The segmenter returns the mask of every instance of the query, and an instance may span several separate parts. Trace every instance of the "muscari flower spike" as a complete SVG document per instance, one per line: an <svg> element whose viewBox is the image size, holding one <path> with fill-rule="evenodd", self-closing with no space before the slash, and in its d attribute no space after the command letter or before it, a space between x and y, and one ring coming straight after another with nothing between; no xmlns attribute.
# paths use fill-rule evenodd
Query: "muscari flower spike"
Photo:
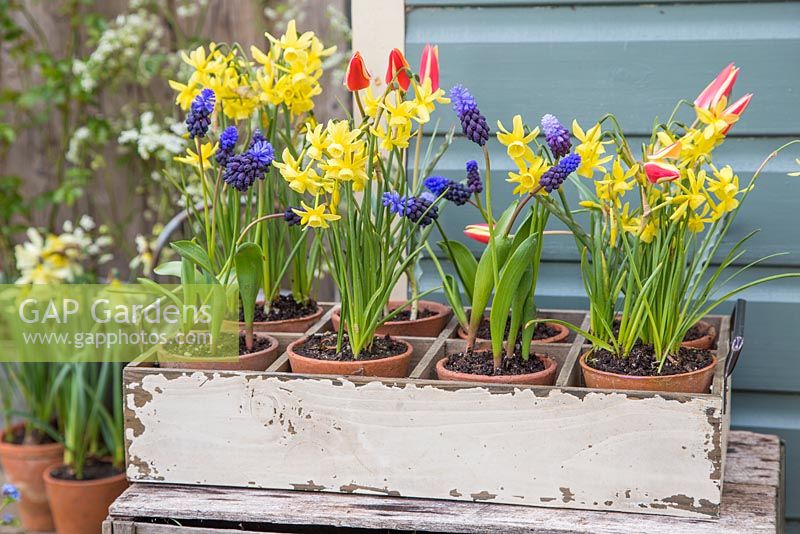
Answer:
<svg viewBox="0 0 800 534"><path fill-rule="evenodd" d="M9 513L3 515L2 520L0 520L0 525L11 525L14 523L15 519L13 515Z"/></svg>
<svg viewBox="0 0 800 534"><path fill-rule="evenodd" d="M468 202L471 195L470 189L464 185L440 176L430 176L422 182L428 190L436 197L442 196L446 199L460 206Z"/></svg>
<svg viewBox="0 0 800 534"><path fill-rule="evenodd" d="M257 176L263 180L268 169L274 159L274 150L271 144L262 137L250 143L250 148L245 152L238 155L234 155L230 157L223 173L223 180L228 184L242 192L247 191L254 182Z"/></svg>
<svg viewBox="0 0 800 534"><path fill-rule="evenodd" d="M287 207L284 213L284 219L289 226L293 226L301 224L301 217L296 214L294 210L300 208L289 206L291 207Z"/></svg>
<svg viewBox="0 0 800 534"><path fill-rule="evenodd" d="M552 167L541 176L540 183L548 193L559 188L566 178L579 167L581 159L578 154L570 154L560 160L559 163Z"/></svg>
<svg viewBox="0 0 800 534"><path fill-rule="evenodd" d="M5 483L7 484L3 484L2 489L1 496L9 498L13 501L18 501L20 497L19 491L17 487L11 484Z"/></svg>
<svg viewBox="0 0 800 534"><path fill-rule="evenodd" d="M477 162L474 160L466 161L467 182L467 186L471 193L477 194L483 192L483 186Z"/></svg>
<svg viewBox="0 0 800 534"><path fill-rule="evenodd" d="M542 117L541 122L546 141L556 159L566 156L569 152L571 148L571 144L570 135L568 131L553 114L547 114Z"/></svg>
<svg viewBox="0 0 800 534"><path fill-rule="evenodd" d="M480 146L484 146L488 140L489 136L489 127L485 117L481 113L474 98L468 90L461 85L457 85L450 89L449 95L452 101L453 107L458 116L462 126L462 131L467 138Z"/></svg>
<svg viewBox="0 0 800 534"><path fill-rule="evenodd" d="M234 126L229 126L221 133L219 140L219 149L215 156L216 162L223 167L227 166L228 161L233 155L235 146L238 140L238 129Z"/></svg>
<svg viewBox="0 0 800 534"><path fill-rule="evenodd" d="M438 208L432 205L436 198L430 193L424 192L418 197L405 197L396 192L386 192L383 196L383 205L389 208L390 212L408 218L411 222L418 223L421 228L432 223L434 219L438 219Z"/></svg>
<svg viewBox="0 0 800 534"><path fill-rule="evenodd" d="M450 186L451 180L441 176L435 176L435 175L427 178L423 181L423 185L433 194L438 197Z"/></svg>
<svg viewBox="0 0 800 534"><path fill-rule="evenodd" d="M190 138L203 137L207 134L211 121L211 115L215 106L215 94L213 90L205 88L195 98L192 103L185 122L189 133Z"/></svg>

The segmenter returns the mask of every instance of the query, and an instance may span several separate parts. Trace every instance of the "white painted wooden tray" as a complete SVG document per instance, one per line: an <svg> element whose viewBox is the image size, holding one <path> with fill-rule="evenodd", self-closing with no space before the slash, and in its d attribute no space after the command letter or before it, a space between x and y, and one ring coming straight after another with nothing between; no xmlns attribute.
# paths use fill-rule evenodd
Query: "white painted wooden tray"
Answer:
<svg viewBox="0 0 800 534"><path fill-rule="evenodd" d="M463 348L464 342L454 338L454 320L439 338L409 338L415 348L411 379L379 380L361 377L304 376L290 373L285 354L266 372L205 372L160 369L147 362L138 362L125 369L126 438L130 481L371 494L657 514L710 519L719 518L723 469L729 429L728 394L722 372L728 350L729 317L709 316L719 333L717 370L710 394L695 395L595 390L582 387L578 358L586 348L582 337L571 335L568 343L537 346L560 364L554 387L481 385L433 381L435 362L449 350ZM584 312L543 310L542 315L587 324ZM329 328L328 314L312 330ZM283 347L298 335L278 335Z"/></svg>

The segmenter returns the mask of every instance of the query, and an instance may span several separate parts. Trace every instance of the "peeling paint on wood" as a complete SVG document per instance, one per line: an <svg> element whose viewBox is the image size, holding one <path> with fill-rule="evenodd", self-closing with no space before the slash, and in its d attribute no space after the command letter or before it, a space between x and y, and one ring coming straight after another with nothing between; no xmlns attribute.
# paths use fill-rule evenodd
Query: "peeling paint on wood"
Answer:
<svg viewBox="0 0 800 534"><path fill-rule="evenodd" d="M136 481L215 485L385 495L625 511L709 518L718 516L727 418L722 413L722 395L628 393L586 389L570 384L559 387L480 386L415 379L379 380L354 377L305 377L282 373L171 371L138 367L126 370L126 433L129 479ZM416 367L425 374L437 355L426 353ZM440 351L457 340L426 344ZM227 451L213 462L207 462L209 451ZM564 363L575 347L561 350L560 362Z"/></svg>

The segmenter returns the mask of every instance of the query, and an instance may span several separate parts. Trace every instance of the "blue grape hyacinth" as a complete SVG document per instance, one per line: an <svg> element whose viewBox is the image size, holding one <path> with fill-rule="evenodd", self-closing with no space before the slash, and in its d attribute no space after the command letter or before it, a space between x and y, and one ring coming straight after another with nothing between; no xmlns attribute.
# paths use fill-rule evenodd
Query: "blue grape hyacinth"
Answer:
<svg viewBox="0 0 800 534"><path fill-rule="evenodd" d="M229 185L242 192L246 191L250 188L257 178L264 179L265 175L274 159L274 150L271 144L265 140L259 140L252 144L249 150L241 154L231 156L228 161L223 173L223 180Z"/></svg>
<svg viewBox="0 0 800 534"><path fill-rule="evenodd" d="M474 98L468 90L461 85L456 85L450 91L449 95L452 101L453 107L458 116L462 126L462 131L469 140L483 147L489 139L489 127L485 117L481 113Z"/></svg>
<svg viewBox="0 0 800 534"><path fill-rule="evenodd" d="M571 144L570 135L568 131L553 114L547 114L542 117L541 122L546 141L552 152L555 158L560 158L566 156L569 152L571 148Z"/></svg>
<svg viewBox="0 0 800 534"><path fill-rule="evenodd" d="M216 162L224 168L227 164L229 160L233 155L235 147L238 141L238 129L234 126L229 126L221 133L219 140L219 149L215 156Z"/></svg>
<svg viewBox="0 0 800 534"><path fill-rule="evenodd" d="M434 219L438 219L438 206L432 205L436 198L431 193L425 192L417 197L405 197L396 192L387 192L383 194L383 205L389 208L390 212L408 218L411 222L418 223L421 228L432 223Z"/></svg>
<svg viewBox="0 0 800 534"><path fill-rule="evenodd" d="M552 167L541 176L540 183L548 193L558 189L567 177L579 167L582 158L577 154L570 154L559 161L556 165Z"/></svg>
<svg viewBox="0 0 800 534"><path fill-rule="evenodd" d="M471 193L477 194L483 192L483 186L477 162L478 161L472 160L466 162L467 186Z"/></svg>
<svg viewBox="0 0 800 534"><path fill-rule="evenodd" d="M294 212L295 207L289 206L291 207L287 207L284 213L284 219L289 226L293 226L301 224L301 217Z"/></svg>
<svg viewBox="0 0 800 534"><path fill-rule="evenodd" d="M185 122L189 133L190 138L203 138L207 133L211 122L211 118L215 105L215 94L213 90L205 88L195 98L190 106L190 110Z"/></svg>

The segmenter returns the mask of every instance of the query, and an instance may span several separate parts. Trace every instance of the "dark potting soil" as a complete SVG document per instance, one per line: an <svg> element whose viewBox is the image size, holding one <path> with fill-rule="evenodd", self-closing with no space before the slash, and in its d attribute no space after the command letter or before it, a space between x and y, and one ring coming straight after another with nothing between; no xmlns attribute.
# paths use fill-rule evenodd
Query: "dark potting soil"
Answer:
<svg viewBox="0 0 800 534"><path fill-rule="evenodd" d="M337 333L323 333L310 335L304 344L293 348L299 355L320 360L341 361L375 360L403 354L408 349L406 345L392 339L388 336L382 337L376 337L371 347L364 349L356 360L353 355L349 342L347 334L344 334L341 352L337 352Z"/></svg>
<svg viewBox="0 0 800 534"><path fill-rule="evenodd" d="M214 358L230 356L230 354L210 354L210 346L202 344L181 344L170 342L163 346L163 350L168 354L185 357L206 358ZM246 346L246 337L244 333L239 333L238 340L238 355L240 356L255 353L268 349L270 345L269 339L262 337L254 336L252 350L248 350ZM233 339L221 342L222 347L226 348L232 345Z"/></svg>
<svg viewBox="0 0 800 534"><path fill-rule="evenodd" d="M560 331L545 323L537 323L535 326L533 338L535 340L546 339L557 335ZM488 318L483 318L477 332L477 337L480 339L491 339L491 335L490 322ZM507 339L510 329L510 319L506 324L504 336ZM518 342L522 334L518 334Z"/></svg>
<svg viewBox="0 0 800 534"><path fill-rule="evenodd" d="M533 354L526 361L517 354L510 358L503 356L501 367L494 369L492 351L468 351L450 355L444 365L447 370L469 374L489 376L529 374L545 370L545 363Z"/></svg>
<svg viewBox="0 0 800 534"><path fill-rule="evenodd" d="M98 480L118 475L124 472L122 469L113 466L111 462L98 460L88 460L84 467L82 480L86 481L91 480ZM79 480L71 467L65 466L61 466L50 473L54 478L62 480L74 481Z"/></svg>
<svg viewBox="0 0 800 534"><path fill-rule="evenodd" d="M699 323L697 323L691 327L684 337L684 341L692 341L700 338L704 336L708 333L710 326L702 325ZM620 320L615 319L612 326L613 331L615 335L619 334Z"/></svg>
<svg viewBox="0 0 800 534"><path fill-rule="evenodd" d="M257 303L255 309L254 322L270 322L293 319L297 319L313 315L317 310L317 303L313 299L305 303L299 303L290 295L280 295L272 301L268 314L266 311L263 303ZM244 322L244 312L240 307L239 316L239 321Z"/></svg>
<svg viewBox="0 0 800 534"><path fill-rule="evenodd" d="M604 349L595 349L587 360L588 365L599 370L619 374L635 376L659 376L686 373L707 367L712 361L712 352L708 350L680 347L678 354L671 357L672 361L668 358L659 374L658 370L659 364L655 357L653 345L637 344L633 348L629 356L624 358L619 357Z"/></svg>
<svg viewBox="0 0 800 534"><path fill-rule="evenodd" d="M406 309L393 316L389 321L390 322L410 321L411 313L410 309ZM417 319L422 319L427 318L433 316L437 314L435 311L427 309L418 309Z"/></svg>

